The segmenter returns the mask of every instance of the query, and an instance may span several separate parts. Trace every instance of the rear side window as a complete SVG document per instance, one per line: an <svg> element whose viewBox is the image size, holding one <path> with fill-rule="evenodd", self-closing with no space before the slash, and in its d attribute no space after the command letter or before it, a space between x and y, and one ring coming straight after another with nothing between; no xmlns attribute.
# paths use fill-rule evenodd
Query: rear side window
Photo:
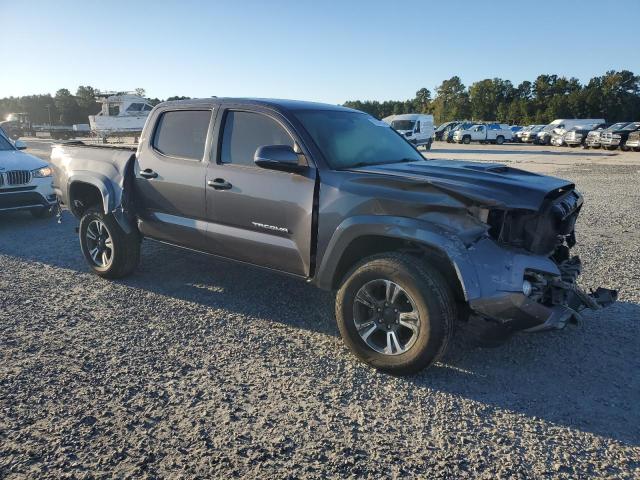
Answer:
<svg viewBox="0 0 640 480"><path fill-rule="evenodd" d="M285 145L294 146L294 142L286 130L277 122L271 118L261 114L246 112L231 111L226 114L221 151L221 162L239 165L247 165L254 166L253 158L258 147L272 145Z"/></svg>
<svg viewBox="0 0 640 480"><path fill-rule="evenodd" d="M208 128L211 115L211 111L189 110L171 111L162 114L157 124L153 142L153 148L164 155L196 160L201 160L203 156Z"/></svg>

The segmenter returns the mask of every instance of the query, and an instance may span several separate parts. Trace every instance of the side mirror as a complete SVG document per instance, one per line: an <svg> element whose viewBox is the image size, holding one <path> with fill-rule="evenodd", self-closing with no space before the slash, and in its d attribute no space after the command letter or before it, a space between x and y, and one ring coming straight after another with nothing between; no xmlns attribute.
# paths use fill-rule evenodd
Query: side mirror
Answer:
<svg viewBox="0 0 640 480"><path fill-rule="evenodd" d="M305 166L300 164L298 156L290 145L270 145L258 147L254 155L254 163L262 168L287 171L299 171L305 168Z"/></svg>
<svg viewBox="0 0 640 480"><path fill-rule="evenodd" d="M20 150L24 150L27 149L27 145L24 141L20 140L16 140L14 143L16 149Z"/></svg>

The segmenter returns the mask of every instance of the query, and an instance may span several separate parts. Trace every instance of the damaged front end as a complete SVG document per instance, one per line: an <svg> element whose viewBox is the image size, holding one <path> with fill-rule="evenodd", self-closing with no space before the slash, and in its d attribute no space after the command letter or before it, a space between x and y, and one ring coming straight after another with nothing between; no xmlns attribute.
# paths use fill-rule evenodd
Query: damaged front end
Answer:
<svg viewBox="0 0 640 480"><path fill-rule="evenodd" d="M569 322L580 320L580 312L585 309L600 309L613 303L617 297L617 291L601 288L587 293L576 284L582 269L580 258L570 254L570 250L575 244L575 224L583 202L582 196L570 184L547 195L539 211L497 208L487 211L486 218L492 245L488 245L486 239L479 242L470 252L482 266L478 271L483 292L480 297L469 301L471 309L476 315L492 321L510 331L536 331L562 328Z"/></svg>

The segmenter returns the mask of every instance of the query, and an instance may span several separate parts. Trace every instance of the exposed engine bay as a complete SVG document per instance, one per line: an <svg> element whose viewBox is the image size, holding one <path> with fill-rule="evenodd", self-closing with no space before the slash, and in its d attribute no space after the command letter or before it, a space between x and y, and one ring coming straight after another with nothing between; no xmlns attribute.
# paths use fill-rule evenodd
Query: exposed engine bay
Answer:
<svg viewBox="0 0 640 480"><path fill-rule="evenodd" d="M574 322L580 319L580 311L586 308L598 310L613 303L617 298L617 291L603 288L587 293L577 285L577 280L582 270L582 263L577 255L571 255L570 250L576 243L575 225L583 203L583 197L571 186L571 188L559 189L548 195L538 213L527 210L510 210L494 209L489 212L487 222L490 228L488 234L498 243L506 246L524 249L531 253L548 257L557 265L559 276L533 269L525 269L523 284L523 293L528 299L550 309L552 314L542 323L533 325L516 320L507 323L515 330L522 329L533 331L564 327L567 322Z"/></svg>

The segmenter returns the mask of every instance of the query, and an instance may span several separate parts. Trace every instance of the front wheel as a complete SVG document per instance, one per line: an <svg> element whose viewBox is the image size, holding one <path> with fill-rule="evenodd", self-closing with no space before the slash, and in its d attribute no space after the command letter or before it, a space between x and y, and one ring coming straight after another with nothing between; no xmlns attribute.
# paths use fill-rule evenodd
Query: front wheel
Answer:
<svg viewBox="0 0 640 480"><path fill-rule="evenodd" d="M121 278L131 273L138 266L140 251L140 238L137 232L126 233L111 214L106 214L95 207L86 211L80 220L79 237L82 251L88 264L97 275L107 278Z"/></svg>
<svg viewBox="0 0 640 480"><path fill-rule="evenodd" d="M471 142L471 138L468 136L464 136L466 137L463 137L462 143L465 144L470 144Z"/></svg>
<svg viewBox="0 0 640 480"><path fill-rule="evenodd" d="M504 143L505 139L503 136L499 136L496 138L496 142L498 145L502 145Z"/></svg>
<svg viewBox="0 0 640 480"><path fill-rule="evenodd" d="M336 299L336 319L344 342L359 359L375 368L397 375L406 375L415 373L437 361L445 351L453 335L456 307L450 288L442 276L431 267L408 255L389 253L366 258L349 272L339 290Z"/></svg>

